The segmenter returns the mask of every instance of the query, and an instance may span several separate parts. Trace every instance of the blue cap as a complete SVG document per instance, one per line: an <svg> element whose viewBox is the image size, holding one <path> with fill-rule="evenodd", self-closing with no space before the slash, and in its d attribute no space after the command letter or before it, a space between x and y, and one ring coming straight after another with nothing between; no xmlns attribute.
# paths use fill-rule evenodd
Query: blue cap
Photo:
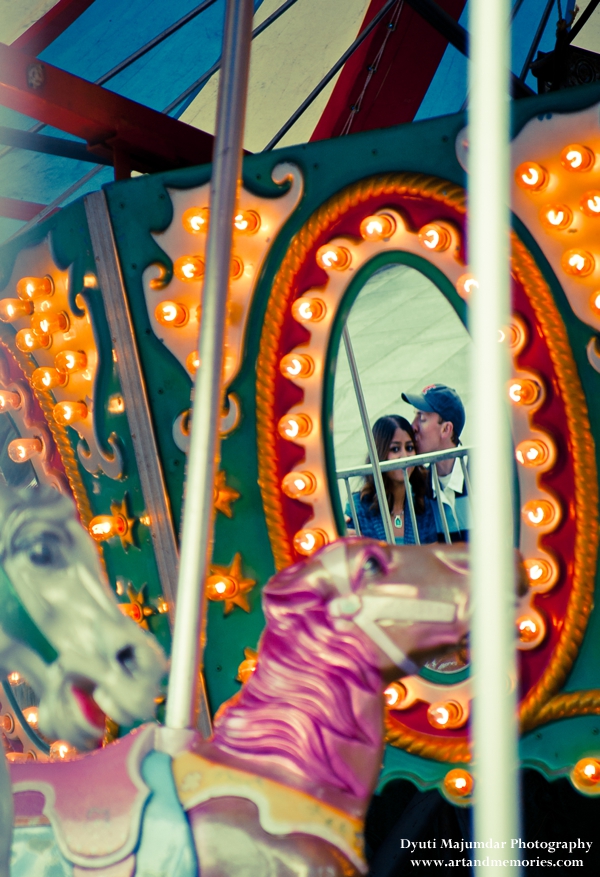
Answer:
<svg viewBox="0 0 600 877"><path fill-rule="evenodd" d="M424 388L421 394L408 394L402 393L402 399L409 404L421 411L437 413L445 421L452 422L457 437L463 431L466 417L464 406L456 390L442 384L433 384Z"/></svg>

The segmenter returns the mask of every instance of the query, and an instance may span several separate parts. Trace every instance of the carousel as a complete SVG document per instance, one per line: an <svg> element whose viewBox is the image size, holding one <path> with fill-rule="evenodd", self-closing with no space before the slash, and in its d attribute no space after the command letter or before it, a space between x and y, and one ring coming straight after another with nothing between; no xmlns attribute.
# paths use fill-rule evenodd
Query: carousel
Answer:
<svg viewBox="0 0 600 877"><path fill-rule="evenodd" d="M598 458L600 370L600 55L595 53L597 3L477 2L414 0L333 3L227 0L125 11L109 0L59 0L8 13L0 53L0 236L0 662L0 731L6 757L0 776L0 877L402 875L427 853L426 873L449 865L516 874L539 858L592 869L600 862L590 843L600 787L600 618L595 608L598 571ZM375 446L374 421L392 412L412 420L411 396L456 386L468 414L461 444L391 460ZM469 520L458 536L442 501L444 461L460 474ZM420 539L414 470L430 480L440 541ZM363 534L356 498L369 482L379 503L383 540ZM386 485L398 471L406 487L406 520L387 512ZM393 533L410 522L415 545ZM200 64L185 50L194 42L204 56Z"/></svg>

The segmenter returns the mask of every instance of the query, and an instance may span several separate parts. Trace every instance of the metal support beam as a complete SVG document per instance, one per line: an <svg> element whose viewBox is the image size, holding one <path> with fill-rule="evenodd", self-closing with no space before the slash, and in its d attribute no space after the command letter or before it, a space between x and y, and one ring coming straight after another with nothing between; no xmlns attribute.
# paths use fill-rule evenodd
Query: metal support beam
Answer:
<svg viewBox="0 0 600 877"><path fill-rule="evenodd" d="M92 154L84 144L58 137L44 135L7 127L0 125L0 143L14 147L36 152L55 155L80 161L90 162L95 164L112 165L112 158Z"/></svg>
<svg viewBox="0 0 600 877"><path fill-rule="evenodd" d="M214 522L214 479L220 456L219 429L223 398L222 379L227 297L230 279L233 226L241 171L253 10L253 0L228 0L224 33L223 68L219 86L214 163L210 191L210 220L206 251L206 269L202 299L202 317L198 350L200 363L195 379L181 541L181 558L166 716L166 727L178 729L193 728L196 724L197 697L206 620L206 599L204 585L211 557Z"/></svg>

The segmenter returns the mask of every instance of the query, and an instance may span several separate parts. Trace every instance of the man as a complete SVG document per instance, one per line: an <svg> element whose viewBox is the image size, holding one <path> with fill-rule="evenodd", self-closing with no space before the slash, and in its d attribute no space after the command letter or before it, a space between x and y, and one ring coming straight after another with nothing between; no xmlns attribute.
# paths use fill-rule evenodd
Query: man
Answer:
<svg viewBox="0 0 600 877"><path fill-rule="evenodd" d="M413 422L418 454L452 449L460 444L460 435L465 425L465 412L463 404L458 394L454 389L442 384L434 384L424 388L421 394L402 394L402 399L416 409L416 415ZM436 466L441 488L441 498L452 541L468 541L469 518L468 497L462 468L459 458L440 461ZM430 468L429 485L429 494L434 501L434 508L438 533L438 541L445 541L444 531L434 484L432 468Z"/></svg>

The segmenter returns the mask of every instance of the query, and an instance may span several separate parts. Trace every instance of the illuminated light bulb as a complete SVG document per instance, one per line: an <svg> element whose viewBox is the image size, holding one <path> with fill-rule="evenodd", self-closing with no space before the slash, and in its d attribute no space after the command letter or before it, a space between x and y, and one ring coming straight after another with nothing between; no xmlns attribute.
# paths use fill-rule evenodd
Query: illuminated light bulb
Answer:
<svg viewBox="0 0 600 877"><path fill-rule="evenodd" d="M325 245L318 249L316 257L317 264L321 267L327 270L333 269L338 270L344 270L350 266L352 258L350 251L346 247Z"/></svg>
<svg viewBox="0 0 600 877"><path fill-rule="evenodd" d="M441 252L447 250L450 245L452 240L450 232L443 226L436 223L431 223L422 227L418 234L420 243L428 250Z"/></svg>
<svg viewBox="0 0 600 877"><path fill-rule="evenodd" d="M302 555L309 556L329 542L328 538L325 532L319 529L302 529L296 533L293 539L293 544L296 551Z"/></svg>
<svg viewBox="0 0 600 877"><path fill-rule="evenodd" d="M584 788L591 788L597 785L600 781L600 760L592 757L586 757L578 761L575 765L573 772L573 779L576 786L580 786Z"/></svg>
<svg viewBox="0 0 600 877"><path fill-rule="evenodd" d="M595 315L600 315L600 290L596 290L592 295L590 299L590 303L592 310L597 314Z"/></svg>
<svg viewBox="0 0 600 877"><path fill-rule="evenodd" d="M314 371L314 362L312 358L305 354L298 354L292 353L283 357L280 363L280 370L283 376L289 379L293 380L297 378L306 378L311 376Z"/></svg>
<svg viewBox="0 0 600 877"><path fill-rule="evenodd" d="M244 272L244 264L241 258L234 255L231 259L230 275L230 279L237 280L241 278Z"/></svg>
<svg viewBox="0 0 600 877"><path fill-rule="evenodd" d="M55 740L50 746L49 756L52 761L67 761L77 754L77 749L67 742L62 740Z"/></svg>
<svg viewBox="0 0 600 877"><path fill-rule="evenodd" d="M585 215L593 218L596 217L600 217L600 190L590 190L581 197L580 204L580 209Z"/></svg>
<svg viewBox="0 0 600 877"><path fill-rule="evenodd" d="M243 684L247 683L257 669L258 657L255 651L250 649L245 649L244 652L246 656L245 658L238 667L237 679Z"/></svg>
<svg viewBox="0 0 600 877"><path fill-rule="evenodd" d="M68 382L68 375L58 371L57 369L49 367L42 367L34 370L31 377L31 382L34 387L39 390L49 390L61 386L65 386Z"/></svg>
<svg viewBox="0 0 600 877"><path fill-rule="evenodd" d="M199 356L198 351L193 351L186 357L186 367L190 374L194 375L198 369L200 365L200 360Z"/></svg>
<svg viewBox="0 0 600 877"><path fill-rule="evenodd" d="M20 394L17 392L6 390L0 390L0 413L4 413L11 410L17 410L20 408L22 401Z"/></svg>
<svg viewBox="0 0 600 877"><path fill-rule="evenodd" d="M227 575L211 575L206 580L206 591L208 599L212 601L222 601L230 599L238 593L239 587L238 583L235 578Z"/></svg>
<svg viewBox="0 0 600 877"><path fill-rule="evenodd" d="M27 722L32 728L36 729L38 726L38 706L30 706L23 709L23 714Z"/></svg>
<svg viewBox="0 0 600 877"><path fill-rule="evenodd" d="M531 500L525 503L522 508L522 515L526 523L534 527L548 527L558 523L559 519L559 513L556 507L550 501L541 499L542 500Z"/></svg>
<svg viewBox="0 0 600 877"><path fill-rule="evenodd" d="M588 251L581 249L572 249L565 252L562 257L561 262L563 269L567 274L580 277L585 277L592 273L595 267L595 259Z"/></svg>
<svg viewBox="0 0 600 877"><path fill-rule="evenodd" d="M13 718L9 713L4 715L0 716L0 730L7 734L13 733L15 727Z"/></svg>
<svg viewBox="0 0 600 877"><path fill-rule="evenodd" d="M11 323L16 321L33 313L34 307L33 303L29 301L23 301L20 299L2 299L0 302L0 321L7 323Z"/></svg>
<svg viewBox="0 0 600 877"><path fill-rule="evenodd" d="M200 280L204 276L205 270L204 261L198 256L185 256L177 259L174 263L173 270L176 277L185 282L191 282Z"/></svg>
<svg viewBox="0 0 600 877"><path fill-rule="evenodd" d="M185 230L194 234L205 232L208 230L210 211L207 207L202 208L192 207L183 212L182 219L182 223Z"/></svg>
<svg viewBox="0 0 600 877"><path fill-rule="evenodd" d="M108 401L107 408L108 412L112 414L122 414L125 410L125 404L124 400L122 396L118 394L115 394L110 397Z"/></svg>
<svg viewBox="0 0 600 877"><path fill-rule="evenodd" d="M77 351L65 350L58 353L55 358L55 363L56 369L67 374L74 373L83 370L87 367L88 363L87 355L82 351Z"/></svg>
<svg viewBox="0 0 600 877"><path fill-rule="evenodd" d="M261 220L259 214L253 210L245 210L236 214L234 218L234 226L237 231L244 234L253 234L257 232L261 225Z"/></svg>
<svg viewBox="0 0 600 877"><path fill-rule="evenodd" d="M91 289L97 287L98 282L95 273L89 272L84 275L83 282L84 288Z"/></svg>
<svg viewBox="0 0 600 877"><path fill-rule="evenodd" d="M19 438L11 441L8 446L8 455L13 462L20 463L26 462L33 457L42 453L43 449L42 441L38 438Z"/></svg>
<svg viewBox="0 0 600 877"><path fill-rule="evenodd" d="M385 703L388 709L396 709L401 707L401 705L407 696L407 690L403 684L399 682L393 682L384 691L384 697Z"/></svg>
<svg viewBox="0 0 600 877"><path fill-rule="evenodd" d="M293 302L292 307L292 315L295 320L300 323L309 322L317 322L323 319L327 311L325 303L320 299L316 298L300 297Z"/></svg>
<svg viewBox="0 0 600 877"><path fill-rule="evenodd" d="M520 641L525 644L529 644L539 640L545 631L539 620L529 615L523 615L516 620L517 634Z"/></svg>
<svg viewBox="0 0 600 877"><path fill-rule="evenodd" d="M92 518L88 525L88 530L90 534L96 541L101 542L116 536L123 537L129 532L129 524L125 516L118 515L99 515Z"/></svg>
<svg viewBox="0 0 600 877"><path fill-rule="evenodd" d="M16 290L18 297L25 301L32 301L36 299L53 296L54 290L54 283L51 277L47 275L41 278L35 277L24 277L17 283Z"/></svg>
<svg viewBox="0 0 600 877"><path fill-rule="evenodd" d="M550 586L554 584L558 577L558 569L556 565L550 561L544 558L528 558L523 561L523 565L529 582L532 587Z"/></svg>
<svg viewBox="0 0 600 877"><path fill-rule="evenodd" d="M18 349L25 353L29 353L37 349L49 347L52 340L50 336L36 336L31 329L20 329L15 336L15 343Z"/></svg>
<svg viewBox="0 0 600 877"><path fill-rule="evenodd" d="M474 781L472 775L467 771L461 768L456 768L451 770L445 775L443 783L445 793L450 798L456 798L463 799L471 795L474 785Z"/></svg>
<svg viewBox="0 0 600 877"><path fill-rule="evenodd" d="M88 406L83 402L71 402L63 401L55 405L53 409L53 415L55 420L61 425L70 425L76 422L85 420L88 415Z"/></svg>
<svg viewBox="0 0 600 877"><path fill-rule="evenodd" d="M547 229L562 230L566 229L572 224L573 216L571 209L566 205L560 204L545 206L540 213L540 220Z"/></svg>
<svg viewBox="0 0 600 877"><path fill-rule="evenodd" d="M521 352L528 340L528 332L525 324L521 318L514 316L510 324L507 328L508 343L509 347L514 354Z"/></svg>
<svg viewBox="0 0 600 877"><path fill-rule="evenodd" d="M35 335L39 337L43 337L51 335L56 332L63 331L67 331L69 327L69 320L66 313L61 312L59 313L49 314L45 313L39 314L33 314L31 318L31 327Z"/></svg>
<svg viewBox="0 0 600 877"><path fill-rule="evenodd" d="M14 671L8 674L8 680L11 685L15 685L19 684L22 680L21 676L18 672Z"/></svg>
<svg viewBox="0 0 600 877"><path fill-rule="evenodd" d="M465 274L460 276L456 284L456 288L458 293L463 299L468 301L472 293L479 288L479 282L470 274Z"/></svg>
<svg viewBox="0 0 600 877"><path fill-rule="evenodd" d="M595 162L595 155L593 151L587 147L579 144L570 144L561 151L560 158L561 163L568 171L585 172L591 170Z"/></svg>
<svg viewBox="0 0 600 877"><path fill-rule="evenodd" d="M529 191L539 191L543 189L547 186L549 179L549 175L545 168L535 162L524 162L518 166L515 172L515 180L518 186Z"/></svg>
<svg viewBox="0 0 600 877"><path fill-rule="evenodd" d="M180 328L188 323L189 315L189 311L183 304L172 301L162 301L155 309L155 318L162 326Z"/></svg>
<svg viewBox="0 0 600 877"><path fill-rule="evenodd" d="M295 414L291 415L287 415L281 418L278 424L278 429L280 436L286 440L292 441L303 438L310 434L312 427L312 422L309 416L304 414Z"/></svg>
<svg viewBox="0 0 600 877"><path fill-rule="evenodd" d="M304 471L300 472L291 472L285 475L281 484L283 492L290 498L297 499L313 494L316 488L317 484L315 477L309 472Z"/></svg>
<svg viewBox="0 0 600 877"><path fill-rule="evenodd" d="M464 711L461 705L455 701L450 700L443 702L439 702L431 704L427 711L427 717L429 724L436 728L455 728L460 727L464 723L466 719Z"/></svg>
<svg viewBox="0 0 600 877"><path fill-rule="evenodd" d="M508 394L511 401L517 405L531 405L535 403L540 399L542 391L541 387L536 381L529 379L514 380L509 383Z"/></svg>
<svg viewBox="0 0 600 877"><path fill-rule="evenodd" d="M366 217L360 224L360 233L363 239L368 241L385 240L389 239L396 231L397 224L394 218L387 214L383 213Z"/></svg>
<svg viewBox="0 0 600 877"><path fill-rule="evenodd" d="M166 614L169 610L169 604L162 596L158 598L156 603L156 607L159 614Z"/></svg>
<svg viewBox="0 0 600 877"><path fill-rule="evenodd" d="M533 468L545 465L554 456L553 449L546 442L539 439L523 440L518 444L515 453L516 458L520 464L528 468Z"/></svg>

